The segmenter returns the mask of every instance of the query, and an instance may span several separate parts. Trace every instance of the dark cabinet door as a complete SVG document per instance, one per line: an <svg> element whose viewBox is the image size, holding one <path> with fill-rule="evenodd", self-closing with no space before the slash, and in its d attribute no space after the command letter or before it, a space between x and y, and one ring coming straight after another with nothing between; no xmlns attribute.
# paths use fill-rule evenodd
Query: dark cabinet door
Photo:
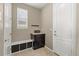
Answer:
<svg viewBox="0 0 79 59"><path fill-rule="evenodd" d="M40 45L44 46L45 44L45 34L42 34L41 36L41 40L42 44Z"/></svg>
<svg viewBox="0 0 79 59"><path fill-rule="evenodd" d="M38 35L34 35L34 40L33 45L33 49L37 49L43 47L44 47L45 43L45 34L42 34Z"/></svg>
<svg viewBox="0 0 79 59"><path fill-rule="evenodd" d="M39 42L38 41L34 41L33 44L33 48L34 50L39 48Z"/></svg>

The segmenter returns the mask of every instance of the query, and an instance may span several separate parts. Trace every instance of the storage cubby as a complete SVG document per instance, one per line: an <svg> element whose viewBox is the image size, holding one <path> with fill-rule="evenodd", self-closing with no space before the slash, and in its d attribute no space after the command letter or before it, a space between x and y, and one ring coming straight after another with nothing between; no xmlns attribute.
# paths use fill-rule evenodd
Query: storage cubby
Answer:
<svg viewBox="0 0 79 59"><path fill-rule="evenodd" d="M32 40L31 42L27 41L26 43L22 43L24 42L17 44L17 43L12 45L11 47L11 51L12 53L17 52L22 50L27 49L32 47Z"/></svg>
<svg viewBox="0 0 79 59"><path fill-rule="evenodd" d="M11 48L12 53L19 51L19 44L15 45L14 44Z"/></svg>
<svg viewBox="0 0 79 59"><path fill-rule="evenodd" d="M31 48L32 46L32 42L28 42L26 45L28 46L25 48Z"/></svg>
<svg viewBox="0 0 79 59"><path fill-rule="evenodd" d="M22 50L26 49L26 43L22 43L21 45L20 43L20 50Z"/></svg>

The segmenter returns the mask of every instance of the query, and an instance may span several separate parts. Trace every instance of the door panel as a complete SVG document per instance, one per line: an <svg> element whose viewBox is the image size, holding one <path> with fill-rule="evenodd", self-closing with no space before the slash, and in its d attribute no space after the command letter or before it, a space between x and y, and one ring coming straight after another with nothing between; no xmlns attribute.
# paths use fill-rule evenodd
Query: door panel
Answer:
<svg viewBox="0 0 79 59"><path fill-rule="evenodd" d="M53 33L53 46L54 44L53 48L58 54L63 55L73 55L72 52L73 49L72 48L74 44L74 42L72 45L73 40L72 36L73 38L73 19L74 21L73 17L74 19L73 14L74 10L73 9L73 4L69 3L71 4L67 3L66 5L66 3L62 4L61 3L59 4L53 4L53 30L54 28Z"/></svg>

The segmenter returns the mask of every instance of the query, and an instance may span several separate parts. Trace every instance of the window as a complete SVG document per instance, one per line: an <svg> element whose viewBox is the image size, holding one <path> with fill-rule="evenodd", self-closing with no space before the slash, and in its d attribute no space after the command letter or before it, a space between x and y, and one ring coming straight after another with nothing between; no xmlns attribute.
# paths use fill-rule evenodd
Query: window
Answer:
<svg viewBox="0 0 79 59"><path fill-rule="evenodd" d="M21 8L17 8L17 29L27 29L28 27L28 11L24 9Z"/></svg>

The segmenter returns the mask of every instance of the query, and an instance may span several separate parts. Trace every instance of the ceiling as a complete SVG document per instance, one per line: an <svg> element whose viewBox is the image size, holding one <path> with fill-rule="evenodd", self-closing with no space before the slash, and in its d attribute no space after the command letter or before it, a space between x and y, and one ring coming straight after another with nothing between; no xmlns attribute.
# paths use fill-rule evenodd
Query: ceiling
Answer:
<svg viewBox="0 0 79 59"><path fill-rule="evenodd" d="M39 9L43 8L47 3L26 3L26 4Z"/></svg>

